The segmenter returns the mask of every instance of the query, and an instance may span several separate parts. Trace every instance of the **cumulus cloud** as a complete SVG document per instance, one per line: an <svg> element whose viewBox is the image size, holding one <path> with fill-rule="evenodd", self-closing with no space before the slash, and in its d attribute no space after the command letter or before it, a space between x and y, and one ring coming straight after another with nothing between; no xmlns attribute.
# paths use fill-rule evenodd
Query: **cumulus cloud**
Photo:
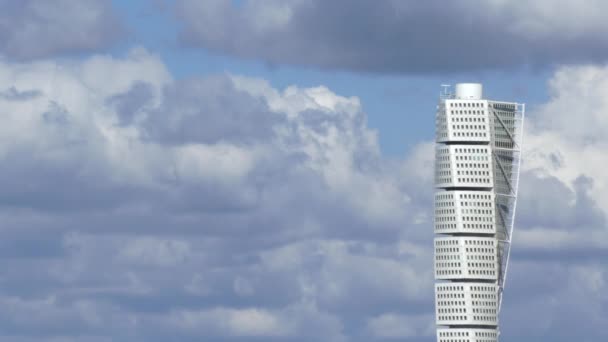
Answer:
<svg viewBox="0 0 608 342"><path fill-rule="evenodd" d="M27 0L19 1L1 0L0 5L0 55L17 60L28 60L37 58L94 51L108 47L119 39L124 29L118 17L113 11L112 6L109 2L100 0L59 0L45 1Z"/></svg>
<svg viewBox="0 0 608 342"><path fill-rule="evenodd" d="M1 330L23 340L36 339L76 340L82 335L91 340L201 340L235 340L328 341L367 340L371 332L357 323L387 313L418 316L422 304L430 313L432 300L430 251L417 244L430 238L429 208L417 204L420 193L406 190L429 180L403 182L407 174L417 177L410 165L429 165L420 152L402 163L381 157L375 132L368 127L358 99L339 96L326 87L276 89L265 80L229 75L175 81L159 59L140 48L121 58L94 56L81 61L41 61L24 64L0 63L0 101L3 124L0 128L0 157L2 161L0 205L3 244L18 247L3 249L0 260L11 266L3 268ZM416 338L429 338L428 332L416 330Z"/></svg>
<svg viewBox="0 0 608 342"><path fill-rule="evenodd" d="M371 333L375 338L394 339L407 339L416 338L422 335L433 335L436 327L432 324L434 320L434 316L428 316L424 315L420 316L410 316L387 313L370 319L368 320L367 325Z"/></svg>
<svg viewBox="0 0 608 342"><path fill-rule="evenodd" d="M366 341L393 339L433 341L432 247L432 190L433 143L421 142L401 161L382 156L375 132L368 127L358 98L341 96L324 87L277 89L264 80L226 74L187 80L175 80L159 58L140 48L123 57L94 56L81 61L0 62L0 158L3 166L0 176L1 247L0 330L12 340L160 341L165 340ZM518 226L503 311L503 337L524 338L547 336L554 341L572 340L566 322L585 320L585 337L604 340L606 275L596 258L605 256L606 179L603 170L603 87L608 75L604 67L564 67L549 82L552 98L529 115L521 183ZM542 318L533 324L522 320L531 312ZM591 127L589 132L577 123L582 119ZM580 106L585 100L598 106Z"/></svg>
<svg viewBox="0 0 608 342"><path fill-rule="evenodd" d="M604 166L608 164L604 152L608 141L603 133L607 126L605 117L608 70L605 66L574 66L559 68L548 82L550 99L529 113L524 144L524 159L512 264L507 283L502 324L520 328L512 330L505 330L504 339L542 339L549 335L553 341L567 341L582 335L591 340L599 340L607 338L603 330L606 301L606 274L603 263L608 253L606 222L608 203L606 195L607 179ZM574 321L579 322L577 329L563 329ZM521 317L536 317L533 321Z"/></svg>
<svg viewBox="0 0 608 342"><path fill-rule="evenodd" d="M179 0L176 7L177 16L182 24L181 40L187 46L203 48L219 53L262 60L274 64L303 65L323 68L375 72L445 72L495 68L504 69L525 65L533 67L568 63L606 61L608 54L605 44L608 27L602 15L606 8L606 2L590 1L575 4L568 1L537 1L525 3L498 0L488 1L360 1L302 1L298 0L248 1L240 2L217 0L211 1Z"/></svg>
<svg viewBox="0 0 608 342"><path fill-rule="evenodd" d="M532 199L525 207L535 206L535 217L544 222L534 222L531 216L526 222L536 227L564 227L577 225L579 229L605 227L605 214L608 210L608 198L605 192L607 184L604 169L606 162L603 151L608 143L603 133L608 124L604 114L606 106L605 96L608 72L605 67L593 66L581 66L577 67L564 67L558 70L548 83L551 99L533 112L527 123L526 143L524 165L523 182L529 182L543 189L543 195L523 193L522 198L526 202L530 196L545 196ZM551 206L555 211L548 215L545 205ZM523 208L524 214L527 209Z"/></svg>

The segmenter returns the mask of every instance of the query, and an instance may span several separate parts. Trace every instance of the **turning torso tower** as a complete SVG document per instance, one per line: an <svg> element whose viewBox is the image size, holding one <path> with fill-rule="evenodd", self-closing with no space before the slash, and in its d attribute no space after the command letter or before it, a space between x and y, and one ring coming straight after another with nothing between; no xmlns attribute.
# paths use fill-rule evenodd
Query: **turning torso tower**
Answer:
<svg viewBox="0 0 608 342"><path fill-rule="evenodd" d="M454 94L446 87L440 97L436 117L436 124L434 229L436 236L434 240L435 301L437 332L437 341L442 342L498 342L499 330L499 316L508 265L516 204L524 112L524 104L483 99L481 84L464 83L456 85Z"/></svg>

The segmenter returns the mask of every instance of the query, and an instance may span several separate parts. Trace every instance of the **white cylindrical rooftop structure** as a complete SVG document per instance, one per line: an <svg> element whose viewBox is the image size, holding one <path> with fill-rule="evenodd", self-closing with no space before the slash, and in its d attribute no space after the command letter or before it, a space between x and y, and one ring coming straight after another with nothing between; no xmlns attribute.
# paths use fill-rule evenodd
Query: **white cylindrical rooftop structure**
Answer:
<svg viewBox="0 0 608 342"><path fill-rule="evenodd" d="M455 87L455 95L456 99L465 99L478 100L482 99L482 84L476 83L458 83Z"/></svg>

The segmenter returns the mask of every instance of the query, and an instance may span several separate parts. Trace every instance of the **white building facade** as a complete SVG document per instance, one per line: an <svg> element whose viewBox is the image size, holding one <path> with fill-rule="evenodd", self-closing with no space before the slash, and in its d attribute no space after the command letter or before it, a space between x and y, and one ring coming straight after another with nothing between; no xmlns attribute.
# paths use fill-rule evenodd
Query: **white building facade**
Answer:
<svg viewBox="0 0 608 342"><path fill-rule="evenodd" d="M525 106L518 103L487 100L483 98L482 84L463 83L455 85L455 93L446 87L440 97L436 117L435 185L434 245L435 297L437 336L438 342L497 342L499 335L499 316L508 265L516 204Z"/></svg>

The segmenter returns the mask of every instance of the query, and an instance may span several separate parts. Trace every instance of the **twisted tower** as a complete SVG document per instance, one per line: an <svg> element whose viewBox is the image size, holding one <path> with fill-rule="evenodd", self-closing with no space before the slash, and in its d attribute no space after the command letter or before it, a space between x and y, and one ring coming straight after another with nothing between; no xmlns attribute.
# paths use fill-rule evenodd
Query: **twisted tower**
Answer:
<svg viewBox="0 0 608 342"><path fill-rule="evenodd" d="M456 85L454 94L446 85L440 97L436 115L435 192L434 246L435 250L435 298L437 337L438 342L498 342L499 328L499 315L509 258L517 194L524 113L524 104L483 99L481 84L463 83Z"/></svg>

